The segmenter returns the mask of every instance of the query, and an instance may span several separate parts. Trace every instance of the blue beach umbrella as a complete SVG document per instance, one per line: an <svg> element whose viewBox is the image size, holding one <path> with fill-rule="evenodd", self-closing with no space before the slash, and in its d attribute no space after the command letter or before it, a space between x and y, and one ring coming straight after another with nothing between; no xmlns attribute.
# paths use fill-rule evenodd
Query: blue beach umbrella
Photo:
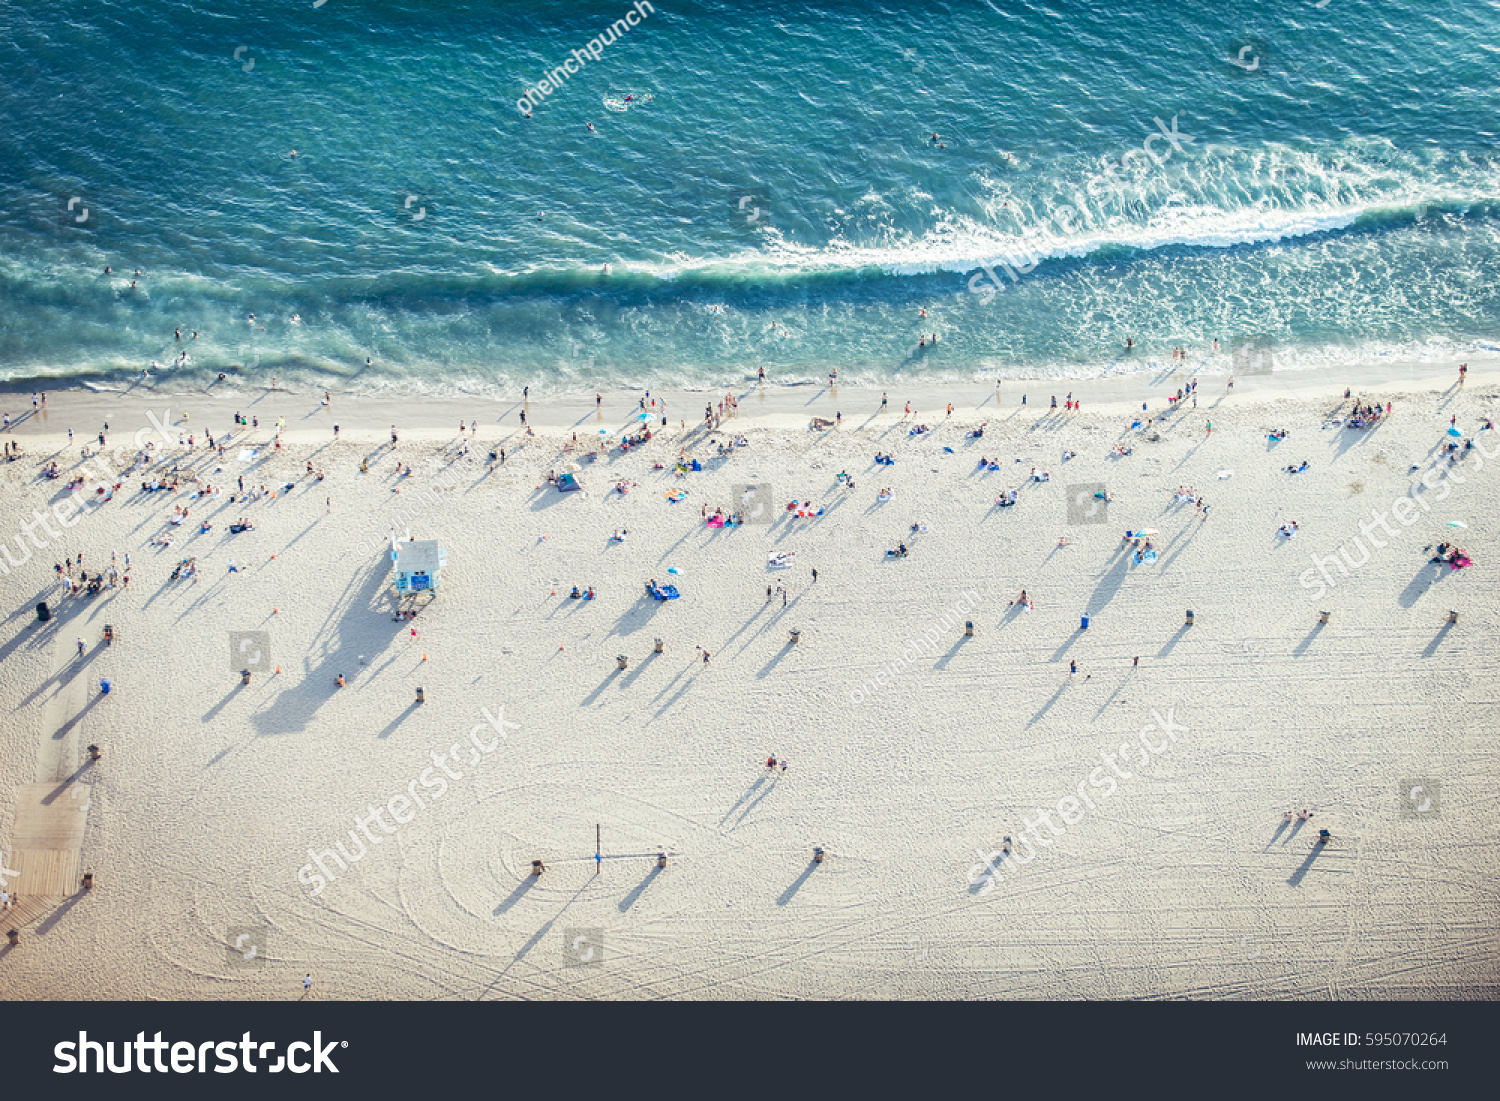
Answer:
<svg viewBox="0 0 1500 1101"><path fill-rule="evenodd" d="M1456 425L1451 425L1447 430L1447 434L1452 437L1462 437L1463 433Z"/></svg>

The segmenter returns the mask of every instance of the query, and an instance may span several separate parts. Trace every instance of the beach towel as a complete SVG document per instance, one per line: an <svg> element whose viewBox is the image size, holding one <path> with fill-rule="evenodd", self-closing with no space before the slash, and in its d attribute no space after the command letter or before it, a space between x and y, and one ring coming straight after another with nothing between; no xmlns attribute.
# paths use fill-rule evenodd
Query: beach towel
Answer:
<svg viewBox="0 0 1500 1101"><path fill-rule="evenodd" d="M252 462L257 458L258 454L257 449L241 449L237 459L241 463L248 463Z"/></svg>
<svg viewBox="0 0 1500 1101"><path fill-rule="evenodd" d="M685 499L686 495L685 491L679 490L676 490L665 493L666 499L673 502L679 502Z"/></svg>
<svg viewBox="0 0 1500 1101"><path fill-rule="evenodd" d="M778 552L780 553L769 554L767 560L767 567L773 569L789 568L793 564L794 552Z"/></svg>
<svg viewBox="0 0 1500 1101"><path fill-rule="evenodd" d="M707 526L711 528L720 529L724 527L724 521L722 517L717 516L707 519Z"/></svg>

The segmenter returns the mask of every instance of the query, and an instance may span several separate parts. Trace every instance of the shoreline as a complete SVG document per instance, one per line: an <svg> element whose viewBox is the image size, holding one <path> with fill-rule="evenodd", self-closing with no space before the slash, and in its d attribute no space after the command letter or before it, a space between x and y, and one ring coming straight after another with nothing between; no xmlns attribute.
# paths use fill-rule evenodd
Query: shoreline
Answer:
<svg viewBox="0 0 1500 1101"><path fill-rule="evenodd" d="M1053 395L1061 402L1070 390L1083 406L1083 414L1139 412L1138 402L1147 402L1149 417L1165 412L1169 396L1198 376L1200 412L1278 400L1302 402L1340 399L1347 387L1357 399L1447 391L1458 383L1457 364L1439 367L1427 363L1405 362L1365 366L1357 385L1319 371L1236 375L1230 391L1225 373L1189 364L1161 364L1154 375L1136 374L1087 380L1005 379L999 388L981 383L920 382L888 393L888 412L880 414L880 390L852 385L751 383L733 390L615 390L603 392L599 405L584 395L545 395L534 398L429 397L332 394L332 411L321 407L322 394L315 390L215 384L197 391L174 386L163 378L104 392L81 387L47 392L50 402L44 416L31 417L28 390L0 390L0 407L11 413L11 435L43 437L72 431L89 439L108 421L147 424L146 411L168 407L174 426L183 410L191 416L190 428L233 431L233 413L262 419L261 432L283 415L289 419L283 436L290 441L320 435L336 424L351 438L387 435L393 422L400 432L440 438L460 419L479 422L481 430L522 429L519 414L543 434L607 427L612 436L639 426L639 401L646 392L665 401L670 433L691 432L703 424L703 407L733 393L740 403L737 417L724 419L718 432L736 425L784 429L806 427L814 416L832 420L842 411L844 430L901 419L906 403L912 403L915 423L938 424L952 402L956 422L968 424L1021 410L1045 412ZM1468 388L1500 383L1500 355L1469 361ZM654 432L661 428L659 413L650 420Z"/></svg>

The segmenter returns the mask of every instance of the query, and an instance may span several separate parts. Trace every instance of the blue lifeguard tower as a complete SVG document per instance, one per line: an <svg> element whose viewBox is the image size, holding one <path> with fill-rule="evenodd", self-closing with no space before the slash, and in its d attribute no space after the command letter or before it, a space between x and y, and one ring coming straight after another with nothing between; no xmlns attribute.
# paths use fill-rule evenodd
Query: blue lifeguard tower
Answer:
<svg viewBox="0 0 1500 1101"><path fill-rule="evenodd" d="M442 568L446 561L447 553L436 540L392 541L393 580L397 592L402 595L425 592L434 594L440 589Z"/></svg>

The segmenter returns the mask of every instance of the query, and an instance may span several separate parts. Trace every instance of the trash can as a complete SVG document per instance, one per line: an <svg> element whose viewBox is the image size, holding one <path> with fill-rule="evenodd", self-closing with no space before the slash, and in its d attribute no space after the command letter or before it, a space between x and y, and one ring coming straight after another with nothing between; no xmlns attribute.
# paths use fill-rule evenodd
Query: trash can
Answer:
<svg viewBox="0 0 1500 1101"><path fill-rule="evenodd" d="M37 604L35 609L37 618L39 622L48 622L51 617L51 612L46 602L41 602Z"/></svg>
<svg viewBox="0 0 1500 1101"><path fill-rule="evenodd" d="M112 689L112 683L107 678L100 681L100 689L102 694L109 694Z"/></svg>
<svg viewBox="0 0 1500 1101"><path fill-rule="evenodd" d="M1080 630L1085 630L1089 629L1090 617L1086 614L1082 616Z"/></svg>

